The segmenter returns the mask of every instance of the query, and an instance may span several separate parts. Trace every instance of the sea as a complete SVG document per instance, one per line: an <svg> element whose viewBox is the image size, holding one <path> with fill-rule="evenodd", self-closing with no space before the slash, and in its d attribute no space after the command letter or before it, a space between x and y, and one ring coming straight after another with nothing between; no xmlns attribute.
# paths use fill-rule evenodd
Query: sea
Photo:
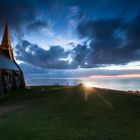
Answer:
<svg viewBox="0 0 140 140"><path fill-rule="evenodd" d="M47 79L46 78L42 79L34 79L26 80L26 85L29 86L49 86L58 85L56 86L62 85L66 85L73 86L77 85L81 83L86 84L84 83L88 84L87 83L93 87L105 88L110 89L120 90L129 91L140 91L140 78L51 78Z"/></svg>

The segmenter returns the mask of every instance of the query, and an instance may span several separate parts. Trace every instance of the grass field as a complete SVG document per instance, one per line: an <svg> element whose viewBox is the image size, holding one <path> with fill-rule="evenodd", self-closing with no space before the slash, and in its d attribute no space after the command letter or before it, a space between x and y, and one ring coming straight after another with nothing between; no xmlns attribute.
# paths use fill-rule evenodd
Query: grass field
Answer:
<svg viewBox="0 0 140 140"><path fill-rule="evenodd" d="M0 97L0 140L140 140L140 97L133 96L129 95L124 95L118 94L119 92L115 91L99 89L93 88L88 90L89 95L88 100L84 101L84 91L83 87L34 87L34 88L13 92Z"/></svg>

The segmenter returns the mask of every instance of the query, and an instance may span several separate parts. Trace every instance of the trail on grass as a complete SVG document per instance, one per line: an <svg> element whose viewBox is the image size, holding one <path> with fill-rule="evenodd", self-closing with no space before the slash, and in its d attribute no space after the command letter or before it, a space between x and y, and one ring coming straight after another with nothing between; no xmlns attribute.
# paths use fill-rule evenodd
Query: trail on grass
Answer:
<svg viewBox="0 0 140 140"><path fill-rule="evenodd" d="M17 110L25 107L25 105L10 105L6 106L0 107L0 117L10 112L13 112Z"/></svg>

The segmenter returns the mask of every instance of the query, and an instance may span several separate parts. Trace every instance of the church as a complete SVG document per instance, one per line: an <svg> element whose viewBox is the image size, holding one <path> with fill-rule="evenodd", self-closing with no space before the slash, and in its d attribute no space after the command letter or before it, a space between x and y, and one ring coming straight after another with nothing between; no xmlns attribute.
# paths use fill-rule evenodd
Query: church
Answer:
<svg viewBox="0 0 140 140"><path fill-rule="evenodd" d="M25 83L23 73L21 69L16 62L14 58L13 49L11 46L10 35L9 31L8 22L7 22L5 26L5 27L3 35L2 40L0 47L0 94L2 93L6 93L8 91L19 89L25 88Z"/></svg>

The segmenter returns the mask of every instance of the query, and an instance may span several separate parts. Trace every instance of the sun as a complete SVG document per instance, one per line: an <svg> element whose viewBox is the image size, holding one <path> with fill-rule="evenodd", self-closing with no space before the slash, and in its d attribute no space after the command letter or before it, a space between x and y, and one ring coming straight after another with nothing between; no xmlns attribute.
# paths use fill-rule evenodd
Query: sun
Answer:
<svg viewBox="0 0 140 140"><path fill-rule="evenodd" d="M90 83L84 83L84 86L88 88L92 87L94 86Z"/></svg>

